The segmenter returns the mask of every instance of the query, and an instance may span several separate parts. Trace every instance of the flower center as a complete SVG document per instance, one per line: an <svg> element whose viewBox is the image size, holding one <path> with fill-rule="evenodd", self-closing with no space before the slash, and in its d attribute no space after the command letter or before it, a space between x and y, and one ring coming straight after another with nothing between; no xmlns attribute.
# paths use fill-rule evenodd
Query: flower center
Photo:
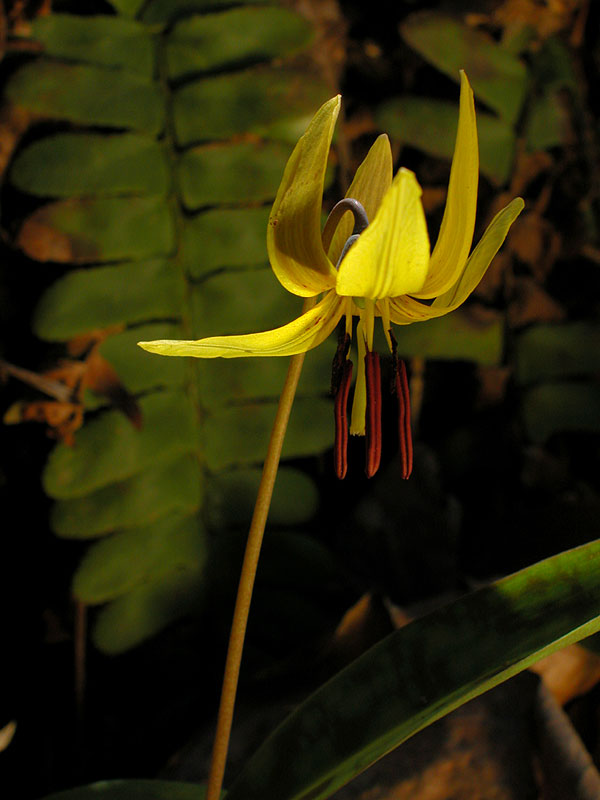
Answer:
<svg viewBox="0 0 600 800"><path fill-rule="evenodd" d="M371 300L367 301L363 298L348 298L345 330L341 333L332 367L332 393L334 397L335 434L334 455L335 471L338 479L343 479L347 472L348 434L364 435L366 440L366 459L365 472L370 479L377 471L380 464L382 448L382 408L381 371L379 354L373 351L373 323L377 304ZM392 357L393 378L391 389L396 398L398 415L399 446L402 464L402 477L407 480L412 470L412 441L410 423L410 400L405 363L397 357L397 345L391 329L386 305L377 312L382 316L384 331ZM346 212L350 211L354 217L353 231L342 247L336 266L337 269L350 248L368 226L369 222L364 208L360 202L352 198L345 198L334 206L325 224L322 235L324 248L328 250L339 222ZM351 423L349 428L347 408L353 368L349 355L352 333L352 303L359 309L360 320L358 330L359 368L354 394Z"/></svg>

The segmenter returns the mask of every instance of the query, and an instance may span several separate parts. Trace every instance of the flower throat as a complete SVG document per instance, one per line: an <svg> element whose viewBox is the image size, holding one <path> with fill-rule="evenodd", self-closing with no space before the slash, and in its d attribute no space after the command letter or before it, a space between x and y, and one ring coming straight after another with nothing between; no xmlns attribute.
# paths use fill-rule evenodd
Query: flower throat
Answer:
<svg viewBox="0 0 600 800"><path fill-rule="evenodd" d="M334 455L335 471L338 478L343 479L347 472L348 433L364 434L366 441L366 458L365 471L368 479L376 473L380 464L382 448L382 394L380 356L372 348L372 325L366 318L366 305L371 302L371 314L374 308L373 302L358 298L349 298L348 303L356 308L347 310L345 328L340 333L337 349L332 364L332 392L334 399L335 432ZM398 418L399 446L403 479L408 479L411 473L413 457L408 380L404 361L398 358L396 341L388 321L382 316L384 331L392 359L392 379L390 389L396 399ZM349 210L354 216L354 225L352 233L345 242L336 265L338 269L347 252L368 226L369 222L364 208L360 202L352 198L345 198L334 206L323 229L323 240L326 247L331 241L333 234L343 215ZM348 421L348 402L353 372L353 363L349 358L352 335L352 312L359 315L358 341L359 373L356 384L353 403L352 424ZM355 418L362 419L361 404L365 404L364 415L364 430L351 430L356 427Z"/></svg>

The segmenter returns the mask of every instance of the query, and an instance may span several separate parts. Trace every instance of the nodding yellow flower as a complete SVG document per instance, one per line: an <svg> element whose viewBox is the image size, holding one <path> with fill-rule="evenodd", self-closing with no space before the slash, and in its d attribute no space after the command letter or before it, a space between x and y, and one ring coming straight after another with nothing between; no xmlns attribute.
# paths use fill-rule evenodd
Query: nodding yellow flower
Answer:
<svg viewBox="0 0 600 800"><path fill-rule="evenodd" d="M321 297L314 306L292 322L270 331L242 335L210 337L194 341L161 340L138 343L143 349L164 355L203 357L291 356L317 347L330 335L343 318L346 332L341 335L333 371L336 430L335 458L338 477L345 477L348 431L347 404L353 365L348 357L353 328L353 317L357 317L358 370L349 433L367 436L367 476L373 475L378 468L381 450L381 398L379 358L373 351L374 320L379 317L393 360L404 478L410 475L412 460L407 380L404 365L397 357L391 324L404 325L444 315L459 307L477 286L525 203L518 197L497 214L470 255L475 223L479 166L477 134L473 96L467 77L461 70L460 111L445 210L435 246L431 252L421 197L422 192L413 172L402 167L394 178L391 149L387 135L380 135L358 169L344 200L335 206L321 232L321 210L324 178L333 132L342 100L338 94L318 110L290 157L269 218L267 234L268 255L275 276L288 291L302 297Z"/></svg>

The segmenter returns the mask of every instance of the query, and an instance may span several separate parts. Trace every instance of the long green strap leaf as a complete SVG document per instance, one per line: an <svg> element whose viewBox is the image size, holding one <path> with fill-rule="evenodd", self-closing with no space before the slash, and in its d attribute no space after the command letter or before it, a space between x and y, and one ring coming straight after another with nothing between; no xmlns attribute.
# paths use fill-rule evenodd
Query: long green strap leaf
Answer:
<svg viewBox="0 0 600 800"><path fill-rule="evenodd" d="M600 630L600 541L596 541L541 562L475 592L391 634L319 689L278 727L245 766L227 793L228 800L325 798L406 739L469 700L509 678L550 653Z"/></svg>

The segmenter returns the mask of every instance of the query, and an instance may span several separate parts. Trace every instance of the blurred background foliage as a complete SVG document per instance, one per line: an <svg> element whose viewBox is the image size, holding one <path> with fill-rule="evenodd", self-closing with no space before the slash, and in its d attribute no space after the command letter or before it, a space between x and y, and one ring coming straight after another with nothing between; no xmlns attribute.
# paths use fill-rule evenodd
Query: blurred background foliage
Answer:
<svg viewBox="0 0 600 800"><path fill-rule="evenodd" d="M42 422L4 427L0 478L4 501L7 603L14 630L3 714L22 720L7 769L19 772L24 754L43 766L22 785L22 797L110 775L152 775L214 709L242 550L277 397L287 365L281 359L192 362L151 356L136 349L136 340L264 330L293 318L300 304L272 278L265 252L266 219L290 150L319 103L341 90L345 105L328 174L327 209L338 199L378 131L389 133L396 162L417 171L432 232L441 221L458 109L458 68L466 69L476 95L481 157L478 233L507 200L521 193L527 205L471 303L461 313L398 331L399 350L410 362L416 448L415 474L407 484L398 479L391 407L382 471L371 483L364 480L362 442L351 442L349 479L338 485L331 471L332 411L328 388L334 341L308 355L286 442L252 613L243 678L247 698L301 692L388 630L392 623L381 600L409 610L598 536L599 326L599 113L590 100L600 66L599 8L586 0L403 3L301 0L263 3L210 0L91 0L87 2L5 2L1 26L3 103L0 118L3 255L0 300L4 422ZM349 635L340 620L367 593L371 615Z"/></svg>

